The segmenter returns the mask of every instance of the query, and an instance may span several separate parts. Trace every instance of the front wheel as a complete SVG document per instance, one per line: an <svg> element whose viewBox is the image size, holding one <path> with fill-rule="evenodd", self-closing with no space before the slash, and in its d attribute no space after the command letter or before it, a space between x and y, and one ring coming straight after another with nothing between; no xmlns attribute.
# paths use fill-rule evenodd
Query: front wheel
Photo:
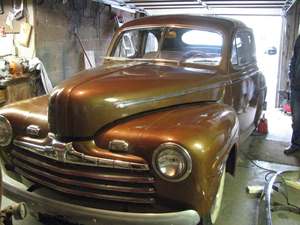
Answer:
<svg viewBox="0 0 300 225"><path fill-rule="evenodd" d="M203 217L202 224L203 225L211 225L215 224L220 212L222 200L223 198L223 194L225 182L226 170L225 165L224 168L223 167L221 178L216 196L213 204L210 210L210 211L209 215Z"/></svg>

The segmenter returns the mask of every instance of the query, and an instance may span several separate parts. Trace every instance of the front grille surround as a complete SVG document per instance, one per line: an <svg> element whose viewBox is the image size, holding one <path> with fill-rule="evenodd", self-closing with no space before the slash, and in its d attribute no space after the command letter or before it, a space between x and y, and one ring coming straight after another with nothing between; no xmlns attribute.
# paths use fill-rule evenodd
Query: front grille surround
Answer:
<svg viewBox="0 0 300 225"><path fill-rule="evenodd" d="M49 157L44 151L46 146L34 145L34 147L28 145L24 145L25 141L21 142L16 140L14 141L15 147L11 152L12 160L16 173L35 183L64 194L72 195L76 197L102 200L111 202L146 205L154 205L156 202L156 193L154 185L155 181L149 170L148 164L143 170L130 166L125 168L117 166L104 166L86 163L81 163L77 161L76 163L60 161L58 158ZM132 162L121 162L125 165L129 165ZM77 159L84 159L84 157L78 157ZM83 154L78 152L82 156Z"/></svg>
<svg viewBox="0 0 300 225"><path fill-rule="evenodd" d="M44 145L16 139L13 141L14 145L21 148L34 153L45 157L51 159L62 161L65 163L68 163L80 165L86 165L99 167L124 169L128 170L145 171L149 170L148 164L144 163L138 163L119 160L90 156L77 151L73 147L72 142L67 143L63 143L53 139L53 135L49 134L50 143Z"/></svg>

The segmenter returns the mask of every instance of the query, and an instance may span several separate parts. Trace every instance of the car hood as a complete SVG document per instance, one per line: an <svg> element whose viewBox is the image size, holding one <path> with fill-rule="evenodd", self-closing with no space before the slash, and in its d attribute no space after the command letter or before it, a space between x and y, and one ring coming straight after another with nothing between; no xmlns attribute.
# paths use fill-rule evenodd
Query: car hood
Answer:
<svg viewBox="0 0 300 225"><path fill-rule="evenodd" d="M141 63L140 62L122 66L106 67L101 67L88 71L84 71L71 79L64 82L55 89L49 100L49 119L50 131L61 137L91 137L100 129L112 123L124 118L151 111L182 104L209 101L217 101L221 96L221 90L224 84L220 79L218 82L217 70L186 68L161 64Z"/></svg>

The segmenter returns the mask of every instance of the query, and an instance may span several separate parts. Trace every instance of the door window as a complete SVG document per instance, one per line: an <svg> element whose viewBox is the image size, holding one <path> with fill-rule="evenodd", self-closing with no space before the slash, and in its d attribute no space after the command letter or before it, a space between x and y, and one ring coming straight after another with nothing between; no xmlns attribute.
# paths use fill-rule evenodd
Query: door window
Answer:
<svg viewBox="0 0 300 225"><path fill-rule="evenodd" d="M155 28L153 29L140 29L132 30L124 32L119 41L117 46L116 47L113 55L114 57L137 58L143 58L146 53L150 53L151 56L153 52L155 54L158 50L158 44L161 37L162 29L163 28Z"/></svg>
<svg viewBox="0 0 300 225"><path fill-rule="evenodd" d="M150 32L149 32L147 36L146 44L145 49L145 54L148 53L157 52L158 50L158 40L154 34Z"/></svg>
<svg viewBox="0 0 300 225"><path fill-rule="evenodd" d="M232 66L233 65L244 65L252 63L256 61L255 50L255 44L253 36L251 32L247 31L242 31L237 33L234 39L233 44L231 59Z"/></svg>

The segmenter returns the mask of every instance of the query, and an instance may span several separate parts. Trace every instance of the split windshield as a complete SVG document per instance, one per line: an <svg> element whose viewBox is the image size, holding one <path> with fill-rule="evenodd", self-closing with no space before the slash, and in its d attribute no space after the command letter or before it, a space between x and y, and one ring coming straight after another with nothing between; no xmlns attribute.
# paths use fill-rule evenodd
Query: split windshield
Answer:
<svg viewBox="0 0 300 225"><path fill-rule="evenodd" d="M113 57L131 59L154 59L175 60L179 62L188 63L203 64L212 66L216 66L220 64L221 60L223 44L223 38L221 34L203 29L179 28L149 28L145 29L139 29L129 30L122 33L121 36L115 46L114 50L111 55Z"/></svg>

